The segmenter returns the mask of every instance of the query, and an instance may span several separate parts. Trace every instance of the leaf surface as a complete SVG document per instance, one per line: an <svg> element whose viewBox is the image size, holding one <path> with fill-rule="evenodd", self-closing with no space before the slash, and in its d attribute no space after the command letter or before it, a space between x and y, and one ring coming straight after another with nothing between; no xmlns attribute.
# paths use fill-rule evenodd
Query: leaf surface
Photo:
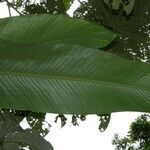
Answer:
<svg viewBox="0 0 150 150"><path fill-rule="evenodd" d="M122 111L139 111L150 112L150 68L149 64L140 63L126 60L105 52L99 50L72 45L61 44L51 45L48 44L36 46L22 45L1 44L0 53L0 107L4 108L35 111L40 112L48 112L62 114L101 114Z"/></svg>
<svg viewBox="0 0 150 150"><path fill-rule="evenodd" d="M50 15L46 14L44 15L31 15L18 17L8 18L0 20L0 38L1 42L3 42L7 41L12 42L15 44L31 44L33 45L50 44L64 43L69 44L76 44L84 47L101 48L106 46L114 39L115 35L115 34L110 31L102 26L97 26L82 19L73 19L68 16L62 15Z"/></svg>

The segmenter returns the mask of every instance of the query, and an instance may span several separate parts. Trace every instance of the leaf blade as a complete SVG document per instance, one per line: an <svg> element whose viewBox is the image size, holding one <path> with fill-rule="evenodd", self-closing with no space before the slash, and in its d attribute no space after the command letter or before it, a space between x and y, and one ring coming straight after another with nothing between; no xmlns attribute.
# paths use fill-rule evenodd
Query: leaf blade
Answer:
<svg viewBox="0 0 150 150"><path fill-rule="evenodd" d="M0 39L4 41L8 41L13 42L16 44L30 44L34 45L47 44L47 43L51 44L61 43L72 44L76 44L81 46L88 47L101 48L106 46L113 40L116 35L112 32L102 26L98 26L88 22L82 19L74 19L70 17L63 15L50 15L46 14L44 15L32 15L15 17L3 19L0 22Z"/></svg>
<svg viewBox="0 0 150 150"><path fill-rule="evenodd" d="M27 50L26 46L11 48L1 50L0 69L0 103L2 107L13 109L29 110L39 112L48 112L62 114L101 114L122 111L144 111L149 112L150 104L150 88L149 84L150 78L150 73L149 64L140 63L126 60L96 49L90 49L62 44L58 44L56 45L47 45L40 47L32 47Z"/></svg>

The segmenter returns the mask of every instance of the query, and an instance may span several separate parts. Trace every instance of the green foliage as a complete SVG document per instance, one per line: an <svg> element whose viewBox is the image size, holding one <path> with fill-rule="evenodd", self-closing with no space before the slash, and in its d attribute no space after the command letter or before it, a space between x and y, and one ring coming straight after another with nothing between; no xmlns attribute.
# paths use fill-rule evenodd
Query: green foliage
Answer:
<svg viewBox="0 0 150 150"><path fill-rule="evenodd" d="M114 149L117 150L139 150L135 148L133 144L132 146L132 142L128 137L120 138L118 134L115 134L114 138L112 142L113 146L114 144L116 148Z"/></svg>
<svg viewBox="0 0 150 150"><path fill-rule="evenodd" d="M102 114L98 115L100 118L100 122L101 122L99 126L99 130L102 132L105 131L108 126L108 125L110 121L111 115L109 114Z"/></svg>
<svg viewBox="0 0 150 150"><path fill-rule="evenodd" d="M100 50L84 47L104 47L112 41L114 34L103 27L98 27L82 20L78 20L63 16L36 15L34 16L27 16L5 19L1 20L0 27L0 37L3 42L0 48L0 101L1 107L11 109L28 110L38 112L46 112L61 114L108 114L112 112L123 111L149 111L150 104L149 100L150 98L149 89L150 69L149 64L140 63L129 61L123 59ZM75 44L81 45L82 46L73 45Z"/></svg>
<svg viewBox="0 0 150 150"><path fill-rule="evenodd" d="M12 4L16 6L16 7L18 7L16 8L21 10L23 14L42 14L46 13L51 14L66 14L66 12L69 8L73 2L73 0L42 0L38 1L28 0L14 0Z"/></svg>
<svg viewBox="0 0 150 150"><path fill-rule="evenodd" d="M150 149L150 115L148 114L143 114L145 115L141 115L141 117L137 118L137 120L131 124L130 131L130 136L132 140L132 141L136 141L139 142L140 148L142 150L142 149L146 150Z"/></svg>
<svg viewBox="0 0 150 150"><path fill-rule="evenodd" d="M150 75L149 65L125 60L93 48L105 50L128 58L149 61L149 15L150 11L149 9L150 3L146 0L145 1L137 0L136 1L132 0L127 4L120 0L106 1L101 0L95 1L90 0L87 2L83 2L81 6L75 13L75 17L84 18L96 23L99 27L81 20L77 20L62 16L54 16L40 15L5 19L0 21L0 37L1 41L0 50L0 107L5 108L24 110L29 110L39 112L54 112L59 114L56 119L60 118L62 128L66 123L67 119L63 113L72 114L72 124L76 126L79 119L84 120L86 119L84 114L94 113L99 114L101 123L99 127L100 131L104 131L110 120L110 113L116 111L125 111L129 110L136 111L149 111L150 105L150 87L149 85ZM66 11L73 1L67 0L58 1L52 0L41 1L37 3L30 1L24 1L18 0L12 2L10 6L23 9L22 14L39 14L43 13L58 14L66 14ZM16 150L16 143L19 139L21 143L25 140L25 145L30 145L29 137L44 142L39 133L44 136L48 133L47 129L43 130L42 125L46 115L42 113L35 113L19 111L18 113L23 113L27 119L28 123L32 126L32 135L30 130L21 132L19 131L15 134L8 135L10 141L13 137L13 146ZM116 35L100 25L105 26L119 35L111 45L110 43ZM130 139L126 138L123 143L128 144ZM129 149L134 149L131 145Z"/></svg>
<svg viewBox="0 0 150 150"><path fill-rule="evenodd" d="M149 64L140 63L129 61L99 50L85 47L105 47L113 38L114 34L109 31L86 22L82 20L78 20L63 16L35 15L37 16L30 16L18 17L10 19L5 19L1 21L0 28L0 37L3 42L0 49L0 94L0 101L1 107L11 109L28 110L38 112L48 112L60 114L98 114L109 113L119 111L149 111L150 104L149 100L150 96L149 92L150 70ZM83 45L84 47L77 46L73 44Z"/></svg>
<svg viewBox="0 0 150 150"><path fill-rule="evenodd" d="M13 50L13 45L16 46L12 43L17 43L16 47L20 45L21 46L38 46L36 47L42 46L46 46L58 44L58 45L61 44L59 43L72 45L72 44L81 46L86 47L98 48L102 48L108 45L113 40L116 35L102 26L97 26L82 19L72 19L71 17L62 15L45 15L35 15L25 16L15 17L3 19L0 20L0 37L1 41L5 44L1 44L1 46L7 45L12 47Z"/></svg>
<svg viewBox="0 0 150 150"><path fill-rule="evenodd" d="M66 14L66 10L65 5L62 0L57 0L59 1L53 0L45 0L47 1L42 1L39 3L30 3L30 0L24 7L24 14L42 14L46 13L53 14Z"/></svg>
<svg viewBox="0 0 150 150"><path fill-rule="evenodd" d="M34 16L34 19L28 16L28 17L11 18L7 19L1 20L1 39L3 39L3 43L4 45L1 44L1 50L2 48L7 54L5 55L8 55L8 51L5 51L7 48L12 50L19 49L17 50L19 53L20 49L27 51L26 50L31 54L27 55L28 59L33 58L34 54L30 51L29 47L27 48L25 45L29 45L30 43L31 49L35 49L35 54L37 54L37 47L42 53L43 56L42 48L44 48L43 46L39 49L39 43L44 44L44 39L43 39L45 35L45 40L46 46L47 44L51 44L48 46L53 47L58 41L61 43L72 44L76 44L81 45L85 47L103 47L109 43L113 38L116 35L111 32L107 30L103 27L99 28L96 26L92 24L86 22L82 20L74 20L68 17L62 16L50 16L44 15L40 16ZM42 127L42 122L45 118L45 114L34 113L33 115L33 112L30 118L30 112L27 113L25 113L24 117L26 117L28 122L32 127L32 129L33 129L39 132L44 135L48 132L47 130L43 130ZM74 114L72 117L72 121L73 125L77 125L77 119ZM62 117L61 119L62 126L64 126L67 119L67 118L61 116L65 115L59 115ZM85 120L85 116L82 115L79 117L81 120ZM26 34L22 34L21 32L26 30ZM16 26L17 25L16 24L18 25L16 29L12 28ZM35 41L37 42L37 46L35 47ZM2 56L4 54L2 51L0 56ZM42 30L43 32L43 36L38 36L42 34ZM20 111L19 112L24 114L24 112ZM5 30L9 31L7 34ZM53 35L55 31L55 36L53 36ZM57 52L53 55L57 55ZM18 60L18 54L16 54ZM71 26L68 28L69 24ZM61 49L60 52L58 51L59 54L61 52ZM9 48L7 47L10 44ZM17 45L14 43L18 43ZM40 57L42 56L38 54ZM47 29L47 31L44 30ZM21 20L20 22L18 21ZM15 30L17 29L18 31ZM28 57L31 56L30 58Z"/></svg>
<svg viewBox="0 0 150 150"><path fill-rule="evenodd" d="M136 0L103 0L109 7L109 8L117 11L121 8L125 11L127 15L131 14L131 13L133 10L134 5L135 1Z"/></svg>
<svg viewBox="0 0 150 150"><path fill-rule="evenodd" d="M43 83L47 80L57 83L57 78L60 82L68 82L71 76L74 78L73 72L70 69L70 67L73 68L78 61L85 57L85 61L89 57L92 51L89 49L82 51L88 54L78 57L81 53L83 48L78 47L80 46L74 46L62 44L57 44L58 42L63 43L74 44L78 43L80 45L84 46L103 47L113 39L114 35L110 32L104 29L103 27L100 29L96 26L81 20L74 20L68 17L62 16L51 16L43 15L41 16L30 16L18 17L9 19L5 19L1 21L1 35L0 35L3 40L4 45L1 44L1 72L8 72L10 73L1 76L2 81L8 74L13 77L14 77L13 73L16 72L17 78L22 76L17 75L18 73L26 76L25 80L34 77L38 80L42 74L46 77L40 79L46 80ZM55 112L57 105L53 104L52 93L55 95L52 91L49 97L45 88L41 89L46 95L38 96L37 90L37 88L35 92L29 90L30 88L34 88L33 85L27 90L23 90L21 86L20 89L24 91L15 93L14 97L19 105L22 104L23 108L28 103L24 102L28 99L30 108L24 108L33 111L34 106L34 111L51 112ZM17 72L15 70L11 72L8 65L7 68L4 64L10 59L12 67L17 69L18 68L19 70ZM24 68L15 67L19 62L19 65L22 61L26 67ZM65 64L62 66L63 72L59 76L60 63ZM6 96L2 86L2 91L1 95L2 99ZM85 30L80 31L78 27L83 28L88 26L90 29L85 28ZM68 76L64 77L66 70L69 70L72 72L66 74ZM36 63L42 67L38 66L35 68L32 66ZM50 103L44 104L44 102L48 98ZM59 111L55 113L67 113L67 111ZM57 97L61 100L66 95ZM81 62L81 69L84 67L83 64L85 62ZM39 100L41 97L44 101L41 103ZM77 112L72 108L72 114ZM39 88L42 88L41 83L37 82L39 84ZM70 23L70 27L65 29L64 27L69 25ZM54 25L51 20L56 20ZM46 33L41 31L45 31L45 27L47 29ZM46 84L53 87L51 83ZM25 98L21 93L26 94ZM18 109L20 108L15 106L14 109ZM36 109L37 105L41 110ZM32 26L28 23L32 21ZM40 65L44 65L47 63L46 67ZM70 70L66 67L70 64L69 69ZM35 62L33 65L30 61ZM16 23L18 25L15 30ZM66 108L62 106L62 110ZM6 34L5 30L9 31ZM14 44L12 43L18 43L18 45ZM37 94L37 96L33 95L31 94ZM39 62L36 61L40 58ZM48 109L45 108L46 104ZM92 40L89 40L91 36ZM88 40L88 46L86 43ZM11 54L13 50L13 56ZM30 75L32 71L32 77ZM49 87L48 90L52 90ZM39 104L35 103L39 101ZM20 69L23 68L22 72ZM39 69L42 68L41 72ZM72 105L69 109L71 110ZM60 32L62 34L60 37ZM56 77L56 79L51 79ZM67 77L69 79L66 81ZM24 83L29 83L28 81ZM19 101L22 102L19 104ZM53 34L55 31L55 35ZM60 54L60 58L58 57ZM24 63L28 63L26 65ZM39 73L36 71L40 71ZM80 72L76 74L80 74ZM19 98L18 96L22 96ZM67 61L64 63L62 62ZM87 35L90 34L90 36ZM14 81L14 79L11 80Z"/></svg>
<svg viewBox="0 0 150 150"><path fill-rule="evenodd" d="M120 138L119 135L115 135L114 140L113 138L112 144L116 146L116 150L149 150L150 148L150 115L148 114L144 114L139 117L131 124L130 129L127 136L128 137Z"/></svg>
<svg viewBox="0 0 150 150"><path fill-rule="evenodd" d="M24 150L24 148L29 148L29 150L51 150L53 149L50 143L45 140L44 138L48 133L51 126L51 125L46 122L45 119L45 114L41 113L36 113L28 111L5 110L4 110L3 108L0 113L0 149L3 150ZM80 121L85 121L86 117L85 115L72 115L72 122L71 122L73 126L79 125L78 123L78 119L82 120ZM67 122L67 117L64 115L57 115L56 118L55 123L60 117L61 121L61 127L63 127ZM26 119L27 122L26 125L29 124L30 128L24 129L22 128L20 124L23 120L24 123ZM44 130L43 125L47 125L47 129L46 127Z"/></svg>
<svg viewBox="0 0 150 150"><path fill-rule="evenodd" d="M27 129L25 130L20 126L20 122L24 119L24 115L23 112L13 111L3 110L0 113L0 149L3 150L24 150L25 146L27 149L27 147L31 150L53 150L53 149L52 145L43 138L40 134L40 132L38 132L33 128L35 127L31 125L31 129ZM29 113L28 112L24 112L25 113L29 115Z"/></svg>
<svg viewBox="0 0 150 150"><path fill-rule="evenodd" d="M69 8L72 4L74 0L63 0L63 3L67 11Z"/></svg>
<svg viewBox="0 0 150 150"><path fill-rule="evenodd" d="M26 112L28 113L24 113L26 114L22 116L26 117L27 123L31 126L33 131L40 133L42 136L46 136L48 134L49 130L47 128L43 129L42 127L45 121L45 115L47 114L43 113L39 113L31 112ZM51 125L47 125L50 127L51 127ZM16 112L20 112L22 111L18 111ZM23 110L22 113L24 112Z"/></svg>
<svg viewBox="0 0 150 150"><path fill-rule="evenodd" d="M150 40L149 36L150 30L150 26L149 22L150 18L150 1L148 0L136 0L133 11L132 12L129 16L126 15L122 9L115 11L109 8L103 1L104 0L88 0L88 2L83 2L80 8L76 10L74 16L78 18L85 18L85 19L96 23L104 26L110 29L118 34L118 36L112 45L111 45L105 49L103 49L109 52L114 53L120 56L124 57L128 59L144 60L148 62L149 62L149 54L150 56L149 50Z"/></svg>

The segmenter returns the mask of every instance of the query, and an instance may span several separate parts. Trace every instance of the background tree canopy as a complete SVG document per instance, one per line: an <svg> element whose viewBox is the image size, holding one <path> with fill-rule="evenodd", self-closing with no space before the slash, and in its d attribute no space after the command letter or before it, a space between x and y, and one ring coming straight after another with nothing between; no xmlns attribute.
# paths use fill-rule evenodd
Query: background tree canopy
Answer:
<svg viewBox="0 0 150 150"><path fill-rule="evenodd" d="M73 2L73 0L42 0L38 1L30 0L17 0L17 1L15 0L11 1L3 0L9 4L7 5L14 6L12 7L16 9L21 12L20 13L25 15L30 14L46 14L44 13L53 14L66 14L66 12L72 4Z"/></svg>
<svg viewBox="0 0 150 150"><path fill-rule="evenodd" d="M116 10L115 10L111 8L102 1L104 0L88 0L88 2L82 2L80 7L75 11L74 16L75 17L79 18L83 18L90 21L97 23L95 24L100 24L108 28L118 34L118 36L112 45L104 50L111 52L128 59L134 59L141 61L145 61L149 62L150 52L149 53L150 47L150 16L150 1L148 0L143 1L139 0L136 0L132 11L131 14L127 15L121 6ZM128 4L124 4L126 5L130 5L130 3L134 0L128 0L126 1L121 1Z"/></svg>
<svg viewBox="0 0 150 150"><path fill-rule="evenodd" d="M149 150L150 148L150 115L148 114L144 114L139 117L130 125L130 129L127 136L128 137L120 138L118 134L116 134L112 142L112 144L116 146L116 150Z"/></svg>

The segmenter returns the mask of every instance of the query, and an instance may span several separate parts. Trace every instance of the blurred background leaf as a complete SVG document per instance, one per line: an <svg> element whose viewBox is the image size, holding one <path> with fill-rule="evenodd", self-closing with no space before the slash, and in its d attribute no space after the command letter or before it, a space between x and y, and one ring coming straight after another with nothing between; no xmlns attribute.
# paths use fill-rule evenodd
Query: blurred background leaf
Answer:
<svg viewBox="0 0 150 150"><path fill-rule="evenodd" d="M24 119L24 115L32 118L33 121L34 119L34 113L22 111L6 110L1 110L0 115L0 144L1 150L24 150L25 147L30 149L31 150L53 150L53 149L52 145L43 138L40 134L44 132L41 130L41 126L37 125L29 124L31 125L31 129L26 129L24 130L20 125L21 121ZM38 118L40 118L38 121L39 123L41 120L41 119L39 115L38 114ZM35 128L36 126L36 130ZM43 116L42 117L43 119Z"/></svg>

